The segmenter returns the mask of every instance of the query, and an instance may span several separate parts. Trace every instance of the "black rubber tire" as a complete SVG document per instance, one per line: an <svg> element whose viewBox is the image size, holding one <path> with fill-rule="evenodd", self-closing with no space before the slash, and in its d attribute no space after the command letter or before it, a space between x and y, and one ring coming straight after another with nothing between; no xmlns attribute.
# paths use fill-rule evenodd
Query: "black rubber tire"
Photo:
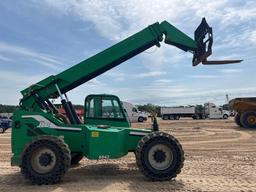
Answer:
<svg viewBox="0 0 256 192"><path fill-rule="evenodd" d="M234 118L235 122L238 126L242 127L242 125L240 119L241 115L238 113L237 113Z"/></svg>
<svg viewBox="0 0 256 192"><path fill-rule="evenodd" d="M49 136L41 136L34 140L26 146L22 154L21 172L25 178L29 180L32 184L43 185L54 184L59 182L67 171L70 166L71 160L71 154L69 148L65 143L63 139L57 137ZM34 170L31 163L31 159L33 154L36 150L39 150L43 148L47 148L54 152L54 154L56 157L56 162L54 167L51 171L44 174L39 173L38 171Z"/></svg>
<svg viewBox="0 0 256 192"><path fill-rule="evenodd" d="M179 114L178 116L177 114L174 119L177 120L181 119L180 118Z"/></svg>
<svg viewBox="0 0 256 192"><path fill-rule="evenodd" d="M240 121L243 127L245 128L249 128L256 129L256 112L252 111L247 111L249 112L244 112L241 114Z"/></svg>
<svg viewBox="0 0 256 192"><path fill-rule="evenodd" d="M224 114L223 117L223 119L228 119L228 115L226 114Z"/></svg>
<svg viewBox="0 0 256 192"><path fill-rule="evenodd" d="M201 119L200 118L200 116L198 115L194 115L191 117L195 120Z"/></svg>
<svg viewBox="0 0 256 192"><path fill-rule="evenodd" d="M169 119L168 115L163 115L162 119L164 120L168 120Z"/></svg>
<svg viewBox="0 0 256 192"><path fill-rule="evenodd" d="M176 139L172 136L166 133L160 132L153 132L143 137L138 144L135 154L136 158L136 162L139 169L142 173L144 175L152 181L165 181L174 178L180 173L184 163L184 152L181 145L177 139ZM152 147L157 144L162 144L166 146L170 149L172 150L173 158L172 162L171 163L167 168L162 170L158 170L152 167L149 161L148 156L149 151L151 147Z"/></svg>
<svg viewBox="0 0 256 192"><path fill-rule="evenodd" d="M174 120L175 118L175 116L171 115L170 114L168 118L170 119L168 120Z"/></svg>
<svg viewBox="0 0 256 192"><path fill-rule="evenodd" d="M79 164L79 163L82 159L83 158L83 154L81 153L71 153L71 165L75 165Z"/></svg>
<svg viewBox="0 0 256 192"><path fill-rule="evenodd" d="M140 116L138 119L138 122L143 122L144 120L144 118Z"/></svg>

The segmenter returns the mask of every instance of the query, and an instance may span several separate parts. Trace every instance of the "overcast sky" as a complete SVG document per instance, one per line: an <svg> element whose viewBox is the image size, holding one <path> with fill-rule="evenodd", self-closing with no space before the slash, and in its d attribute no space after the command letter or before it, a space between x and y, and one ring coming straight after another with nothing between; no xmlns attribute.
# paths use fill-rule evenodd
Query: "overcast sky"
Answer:
<svg viewBox="0 0 256 192"><path fill-rule="evenodd" d="M50 75L54 75L72 66L157 21L167 20L193 38L194 31L201 21L202 17L206 17L209 24L213 27L214 39L213 54L210 59L244 59L243 63L236 65L214 66L205 66L191 67L192 54L180 50L175 47L163 44L160 48L154 47L68 93L74 104L83 104L85 96L91 93L106 93L118 95L123 100L138 104L152 103L162 105L177 105L200 104L207 102L214 102L218 104L225 104L225 95L229 94L229 98L249 96L256 96L255 76L256 68L256 0L238 0L228 1L222 0L208 1L200 0L196 1L192 0L131 0L127 1L115 0L76 0L44 0L40 1L34 0L23 1L19 0L0 1L0 104L18 104L21 97L20 91Z"/></svg>

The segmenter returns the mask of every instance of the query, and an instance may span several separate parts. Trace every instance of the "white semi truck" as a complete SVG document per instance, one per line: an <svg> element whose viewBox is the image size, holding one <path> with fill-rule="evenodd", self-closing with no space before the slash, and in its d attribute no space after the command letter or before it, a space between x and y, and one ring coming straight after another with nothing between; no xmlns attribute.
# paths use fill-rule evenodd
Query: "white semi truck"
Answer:
<svg viewBox="0 0 256 192"><path fill-rule="evenodd" d="M204 106L204 111L207 118L214 119L226 119L230 116L230 112L227 110L225 110L221 107L219 107L212 103L205 103Z"/></svg>
<svg viewBox="0 0 256 192"><path fill-rule="evenodd" d="M194 119L203 119L207 118L212 119L227 119L229 116L229 111L221 109L223 108L221 107L217 107L215 104L211 103L205 103L204 106L200 105L194 106L190 106L170 107L161 107L160 112L161 116L163 120L179 120L181 116L182 117L191 117Z"/></svg>
<svg viewBox="0 0 256 192"><path fill-rule="evenodd" d="M131 103L122 101L123 107L125 110L127 114L130 121L131 122L142 122L146 121L148 117L146 113L139 111L137 107L136 107L132 104Z"/></svg>

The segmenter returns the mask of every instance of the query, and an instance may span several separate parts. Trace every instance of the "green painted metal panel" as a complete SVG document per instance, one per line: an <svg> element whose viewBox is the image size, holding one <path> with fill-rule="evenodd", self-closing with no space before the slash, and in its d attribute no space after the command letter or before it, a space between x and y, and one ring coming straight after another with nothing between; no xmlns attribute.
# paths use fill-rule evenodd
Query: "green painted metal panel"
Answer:
<svg viewBox="0 0 256 192"><path fill-rule="evenodd" d="M117 119L110 120L112 119L97 119L93 118L91 119L87 118L85 121L85 124L92 125L108 125L116 127L129 127L131 126L129 122L124 120L120 121L115 120Z"/></svg>
<svg viewBox="0 0 256 192"><path fill-rule="evenodd" d="M165 34L165 38L164 42L168 44L173 45L185 51L194 50L197 48L197 44L194 40L178 29L166 21L164 21L161 23L161 27L162 27Z"/></svg>
<svg viewBox="0 0 256 192"><path fill-rule="evenodd" d="M36 138L42 135L50 135L63 138L65 142L69 147L72 152L82 152L86 157L90 159L109 158L117 158L121 157L125 155L130 151L134 151L136 149L138 141L140 140L143 135L135 136L128 135L130 132L145 133L145 134L151 132L151 130L129 128L125 127L110 127L106 129L99 128L94 125L67 125L62 123L55 118L51 115L46 113L41 113L29 112L21 110L16 111L13 117L12 138L12 151L13 155L11 161L12 165L20 165L21 161L21 155L26 145Z"/></svg>
<svg viewBox="0 0 256 192"><path fill-rule="evenodd" d="M88 150L88 154L85 155L90 159L111 158L111 159L115 158L119 158L127 154L128 152L125 148L125 142L124 144L125 136L125 130L123 129L112 128L104 129L98 129L95 127L89 127L89 133L87 134L87 138L86 140L88 144L87 146Z"/></svg>

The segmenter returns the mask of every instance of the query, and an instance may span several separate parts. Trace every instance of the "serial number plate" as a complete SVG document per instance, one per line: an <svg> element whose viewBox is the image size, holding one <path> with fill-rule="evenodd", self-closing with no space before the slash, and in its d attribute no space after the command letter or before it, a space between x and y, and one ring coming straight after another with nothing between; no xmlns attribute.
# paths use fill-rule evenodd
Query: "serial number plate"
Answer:
<svg viewBox="0 0 256 192"><path fill-rule="evenodd" d="M109 155L100 155L98 159L102 160L103 159L109 159L110 158Z"/></svg>

